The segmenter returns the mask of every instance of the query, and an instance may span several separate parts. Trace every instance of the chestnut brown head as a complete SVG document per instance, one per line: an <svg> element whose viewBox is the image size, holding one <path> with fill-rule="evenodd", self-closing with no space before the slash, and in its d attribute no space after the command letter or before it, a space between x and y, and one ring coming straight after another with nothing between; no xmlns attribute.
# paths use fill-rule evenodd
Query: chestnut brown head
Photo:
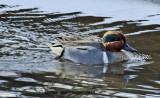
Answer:
<svg viewBox="0 0 160 98"><path fill-rule="evenodd" d="M117 52L122 50L120 49L124 49L128 51L134 52L138 51L137 50L131 47L126 43L126 39L122 32L120 31L109 31L105 33L102 38L102 43L105 48L110 51Z"/></svg>

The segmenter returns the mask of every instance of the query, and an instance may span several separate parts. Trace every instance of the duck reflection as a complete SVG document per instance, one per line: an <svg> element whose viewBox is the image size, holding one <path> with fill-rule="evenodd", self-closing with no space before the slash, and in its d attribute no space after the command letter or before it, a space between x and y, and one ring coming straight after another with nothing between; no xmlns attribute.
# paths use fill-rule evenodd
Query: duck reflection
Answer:
<svg viewBox="0 0 160 98"><path fill-rule="evenodd" d="M116 88L121 89L127 87L128 83L129 85L129 80L133 78L134 78L138 77L134 75L139 71L135 69L137 69L142 66L139 65L144 65L152 63L153 62L143 61L128 62L124 62L114 63L102 65L81 65L79 64L75 65L75 63L72 63L64 61L59 65L56 66L56 70L57 69L55 73L59 76L61 76L58 78L64 78L71 79L73 83L74 82L80 82L77 84L83 85L85 82L85 85L90 86L97 86L99 87L103 85L107 88L108 87L112 88ZM132 74L129 73L129 71L132 71ZM133 77L134 76L136 77Z"/></svg>
<svg viewBox="0 0 160 98"><path fill-rule="evenodd" d="M105 65L103 66L103 70L104 76L103 74L103 79L106 84L111 87L122 88L126 87L127 83L128 84L129 77L130 76L125 74L125 69L123 64L108 64L110 65Z"/></svg>
<svg viewBox="0 0 160 98"><path fill-rule="evenodd" d="M150 64L154 62L153 61L149 61L143 60L141 61L127 62L123 63L119 63L104 65L103 68L103 74L104 72L103 78L104 82L106 82L108 86L113 87L120 88L124 88L129 84L129 80L135 78L139 76L135 75L135 74L140 71L137 69L142 68L142 65ZM132 71L132 74L126 73L129 72Z"/></svg>

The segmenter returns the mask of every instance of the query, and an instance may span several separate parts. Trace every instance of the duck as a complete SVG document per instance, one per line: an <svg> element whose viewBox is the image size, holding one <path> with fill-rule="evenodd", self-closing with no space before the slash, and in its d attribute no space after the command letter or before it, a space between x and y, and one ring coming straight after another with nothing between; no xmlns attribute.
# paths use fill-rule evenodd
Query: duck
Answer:
<svg viewBox="0 0 160 98"><path fill-rule="evenodd" d="M98 64L103 64L124 61L129 59L127 53L128 52L132 52L130 53L137 52L138 50L130 46L127 42L126 38L122 32L123 31L106 31L101 38L99 37L92 37L92 36L88 38L84 37L80 37L70 36L67 38L63 37L59 37L59 39L55 41L48 43L46 43L52 51L57 57L66 59L76 63L93 65ZM70 45L67 45L68 44Z"/></svg>

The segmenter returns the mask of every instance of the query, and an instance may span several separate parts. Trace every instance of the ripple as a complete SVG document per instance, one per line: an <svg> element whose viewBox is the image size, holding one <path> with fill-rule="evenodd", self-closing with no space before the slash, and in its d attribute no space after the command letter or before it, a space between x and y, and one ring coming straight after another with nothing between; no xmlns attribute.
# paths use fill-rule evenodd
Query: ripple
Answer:
<svg viewBox="0 0 160 98"><path fill-rule="evenodd" d="M9 71L0 71L0 76L7 77L20 77L21 75L15 72Z"/></svg>
<svg viewBox="0 0 160 98"><path fill-rule="evenodd" d="M0 80L0 84L2 84L7 82L9 81L4 80Z"/></svg>
<svg viewBox="0 0 160 98"><path fill-rule="evenodd" d="M28 82L38 82L34 79L25 77L19 77L21 78L16 78L15 81Z"/></svg>
<svg viewBox="0 0 160 98"><path fill-rule="evenodd" d="M0 97L20 97L21 93L19 92L10 92L4 91L0 91Z"/></svg>
<svg viewBox="0 0 160 98"><path fill-rule="evenodd" d="M49 85L49 87L61 88L68 89L72 89L74 87L69 85L58 83L44 83L44 85Z"/></svg>
<svg viewBox="0 0 160 98"><path fill-rule="evenodd" d="M155 94L155 95L160 93L160 90L155 88L156 89L150 89L146 88L148 89L144 88L127 88L128 90L139 91L139 93L145 92L146 93L151 93Z"/></svg>
<svg viewBox="0 0 160 98"><path fill-rule="evenodd" d="M145 89L155 89L155 90L160 88L156 88L152 86L146 85L136 85Z"/></svg>
<svg viewBox="0 0 160 98"><path fill-rule="evenodd" d="M153 81L156 82L158 84L160 84L160 81Z"/></svg>
<svg viewBox="0 0 160 98"><path fill-rule="evenodd" d="M145 97L142 95L134 94L130 93L120 92L117 93L113 95L119 97L125 97L132 98Z"/></svg>
<svg viewBox="0 0 160 98"><path fill-rule="evenodd" d="M26 93L40 93L38 94L42 93L45 93L45 89L42 87L38 86L32 87L34 86L23 86L25 87L16 88L12 88L12 90L16 91L20 91Z"/></svg>

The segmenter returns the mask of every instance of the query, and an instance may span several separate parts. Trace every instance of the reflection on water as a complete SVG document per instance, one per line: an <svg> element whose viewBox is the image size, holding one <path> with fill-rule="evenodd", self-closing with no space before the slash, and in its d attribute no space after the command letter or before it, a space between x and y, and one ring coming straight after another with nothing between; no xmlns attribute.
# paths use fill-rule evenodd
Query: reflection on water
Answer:
<svg viewBox="0 0 160 98"><path fill-rule="evenodd" d="M160 34L159 16L160 18L159 4L159 0L133 0L135 1L124 0L120 1L116 0L90 1L91 0L83 1L76 1L81 5L85 5L80 7L71 5L72 0L67 2L63 7L58 5L67 1L63 0L55 1L46 0L49 2L40 2L35 0L36 3L30 4L26 3L31 1L24 0L24 2L19 2L19 0L13 1L0 0L0 10L0 97L54 97L52 96L61 97L68 97L66 96L75 97L75 96L82 97L154 97L159 97L160 89L159 70L159 58L160 48L159 44ZM83 65L64 60L55 60L55 55L51 53L49 48L45 44L46 41L52 41L55 37L61 33L87 36L91 35L100 36L107 30L122 30L125 34L130 44L138 49L142 53L151 55L152 59L150 60L135 60L127 62L122 62L105 65ZM89 94L76 94L81 92ZM64 6L69 9L65 11ZM49 8L51 10L44 10ZM141 54L140 58L144 56ZM111 5L114 3L115 6Z"/></svg>

